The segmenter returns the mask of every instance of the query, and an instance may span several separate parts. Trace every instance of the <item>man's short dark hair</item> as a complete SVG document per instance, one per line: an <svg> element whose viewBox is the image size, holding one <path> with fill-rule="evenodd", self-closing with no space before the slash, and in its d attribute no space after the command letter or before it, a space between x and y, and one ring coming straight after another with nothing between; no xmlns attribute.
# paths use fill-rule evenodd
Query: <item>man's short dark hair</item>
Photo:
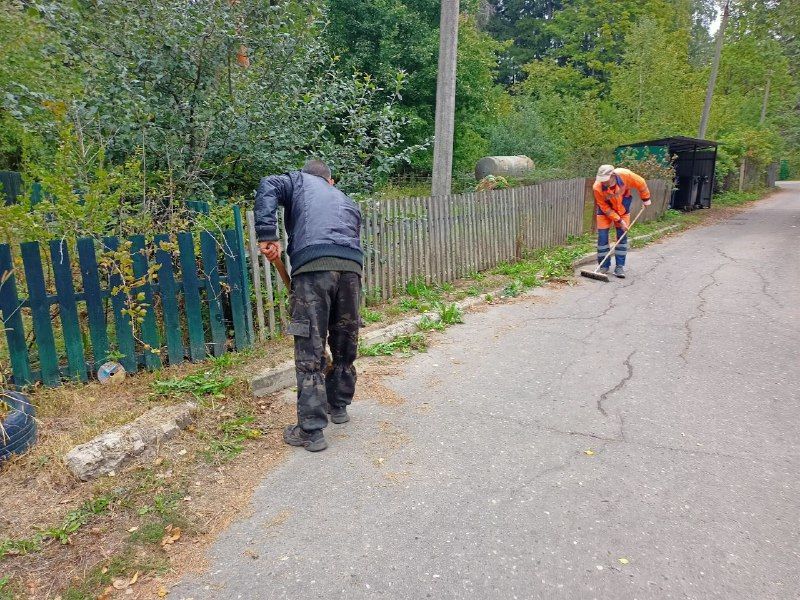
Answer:
<svg viewBox="0 0 800 600"><path fill-rule="evenodd" d="M311 159L306 161L302 168L302 172L320 177L327 180L332 179L332 174L329 166L324 161L313 159Z"/></svg>

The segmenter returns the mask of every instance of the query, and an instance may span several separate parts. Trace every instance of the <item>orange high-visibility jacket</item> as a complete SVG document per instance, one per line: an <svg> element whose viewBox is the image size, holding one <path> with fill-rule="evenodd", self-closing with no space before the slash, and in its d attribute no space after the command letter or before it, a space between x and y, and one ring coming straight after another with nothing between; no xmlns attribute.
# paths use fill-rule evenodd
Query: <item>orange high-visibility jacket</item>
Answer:
<svg viewBox="0 0 800 600"><path fill-rule="evenodd" d="M619 221L626 213L623 203L623 199L631 196L631 189L636 189L639 193L641 200L645 201L650 199L650 193L644 178L627 169L618 168L613 171L617 179L617 188L613 190L603 190L601 182L595 182L593 186L595 201L599 214L604 214L615 222Z"/></svg>

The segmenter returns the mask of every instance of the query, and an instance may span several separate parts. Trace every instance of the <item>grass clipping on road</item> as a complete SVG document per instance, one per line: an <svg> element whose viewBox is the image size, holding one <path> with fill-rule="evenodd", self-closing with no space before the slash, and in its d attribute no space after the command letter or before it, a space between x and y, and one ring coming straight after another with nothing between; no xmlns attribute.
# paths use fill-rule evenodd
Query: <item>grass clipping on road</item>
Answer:
<svg viewBox="0 0 800 600"><path fill-rule="evenodd" d="M40 418L40 442L28 453L0 467L5 494L0 495L0 600L27 597L56 597L74 600L122 595L131 590L136 596L161 597L181 572L202 569L207 545L248 504L252 489L287 452L281 438L282 426L294 420L294 408L277 399L253 399L248 382L252 373L287 359L292 349L285 339L253 351L227 355L202 364L184 365L130 377L118 386L68 384L56 389L39 388L31 394ZM428 335L460 322L464 318L456 302L469 297L481 297L491 303L520 296L526 291L553 281L567 281L572 275L572 261L594 249L595 235L586 233L563 246L532 251L520 260L459 281L432 287L417 279L407 283L404 295L385 304L365 308L362 315L370 328L381 327L414 314L424 314L417 331L384 343L359 347L361 357L404 356L427 349ZM195 424L150 459L90 483L78 483L65 469L62 458L69 449L115 426L127 423L153 406L195 399L201 407ZM676 231L725 217L764 195L763 191L715 196L713 210L688 213L669 211L659 220L633 226L632 235L647 235L677 224Z"/></svg>

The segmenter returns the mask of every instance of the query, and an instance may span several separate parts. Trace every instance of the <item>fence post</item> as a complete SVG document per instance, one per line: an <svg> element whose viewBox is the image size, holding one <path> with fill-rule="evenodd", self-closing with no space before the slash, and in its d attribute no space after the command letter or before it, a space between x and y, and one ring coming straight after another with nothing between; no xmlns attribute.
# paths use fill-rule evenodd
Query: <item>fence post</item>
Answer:
<svg viewBox="0 0 800 600"><path fill-rule="evenodd" d="M50 303L47 293L38 242L27 242L20 245L28 290L28 297L31 310L36 343L38 348L43 382L49 386L55 386L59 384L60 376L58 361L50 313Z"/></svg>
<svg viewBox="0 0 800 600"><path fill-rule="evenodd" d="M240 207L234 203L233 208L234 221L237 245L237 252L240 259L240 264L242 293L245 303L245 315L247 330L248 345L252 345L255 340L255 336L252 311L252 305L250 301L250 284L247 269L247 256L244 239L245 235L244 226Z"/></svg>
<svg viewBox="0 0 800 600"><path fill-rule="evenodd" d="M173 270L172 253L162 248L162 244L169 244L169 235L162 234L153 238L156 247L155 260L160 266L158 273L158 288L160 293L169 364L173 365L180 364L184 358L184 350L178 304L178 291Z"/></svg>
<svg viewBox="0 0 800 600"><path fill-rule="evenodd" d="M105 308L103 304L103 293L100 286L99 271L96 256L94 239L89 238L82 238L77 240L77 248L88 320L90 337L94 362L93 369L97 370L107 357L109 352L109 343Z"/></svg>
<svg viewBox="0 0 800 600"><path fill-rule="evenodd" d="M239 242L241 238L241 234L238 228L234 230L227 230L223 232L224 238L230 252L224 252L229 290L229 297L234 333L235 349L241 350L250 346L249 328L246 316L249 306L249 299L245 298L243 284L242 271L246 270L244 263L244 255L240 253Z"/></svg>
<svg viewBox="0 0 800 600"><path fill-rule="evenodd" d="M0 307L8 345L10 361L15 385L21 387L32 383L32 379L21 310L23 305L19 299L10 248L9 244L0 244Z"/></svg>
<svg viewBox="0 0 800 600"><path fill-rule="evenodd" d="M82 335L79 322L72 275L72 266L70 260L66 240L53 240L49 243L57 294L58 303L70 378L76 378L83 382L87 381L87 372Z"/></svg>
<svg viewBox="0 0 800 600"><path fill-rule="evenodd" d="M154 310L153 293L149 278L149 268L146 254L144 236L138 235L129 238L132 243L131 250L134 275L137 279L144 278L144 283L134 291L141 291L145 296L144 302L148 305L141 328L142 339L146 346L144 352L144 363L148 369L161 368L160 349L161 344ZM154 350L160 353L153 353Z"/></svg>

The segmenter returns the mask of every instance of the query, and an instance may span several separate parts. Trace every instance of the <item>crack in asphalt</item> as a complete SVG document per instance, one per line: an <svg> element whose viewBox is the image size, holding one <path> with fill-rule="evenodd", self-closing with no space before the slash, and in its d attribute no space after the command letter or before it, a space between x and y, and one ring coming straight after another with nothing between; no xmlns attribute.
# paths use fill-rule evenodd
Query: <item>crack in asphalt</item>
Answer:
<svg viewBox="0 0 800 600"><path fill-rule="evenodd" d="M779 299L768 290L769 282L762 272L754 266L750 266L751 270L760 278L762 285L761 289L763 294L769 298L779 307L783 309L786 306Z"/></svg>
<svg viewBox="0 0 800 600"><path fill-rule="evenodd" d="M623 363L627 370L627 374L613 387L602 394L597 401L597 410L605 417L609 416L603 405L603 404L609 397L622 389L633 376L634 371L630 361L632 357L636 354L637 350L633 350L628 356Z"/></svg>
<svg viewBox="0 0 800 600"><path fill-rule="evenodd" d="M728 261L721 264L714 268L712 272L706 275L712 280L707 283L698 291L697 296L700 300L693 314L684 321L683 326L685 333L685 339L684 346L678 356L684 364L688 365L688 360L687 355L694 341L692 325L694 321L706 316L706 307L708 300L704 294L712 287L720 285L716 277L718 272L728 265L734 263L734 259L721 250L715 247L715 250Z"/></svg>

